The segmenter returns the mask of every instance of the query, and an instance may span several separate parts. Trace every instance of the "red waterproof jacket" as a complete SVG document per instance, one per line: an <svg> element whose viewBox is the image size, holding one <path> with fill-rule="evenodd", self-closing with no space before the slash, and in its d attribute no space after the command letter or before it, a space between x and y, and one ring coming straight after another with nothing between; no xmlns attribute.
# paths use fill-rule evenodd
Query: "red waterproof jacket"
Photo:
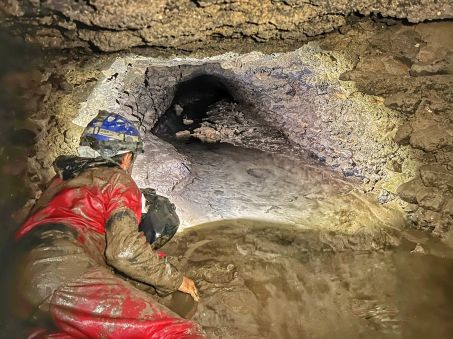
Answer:
<svg viewBox="0 0 453 339"><path fill-rule="evenodd" d="M119 168L102 168L90 169L83 175L64 182L59 176L53 179L49 187L39 200L31 215L16 233L16 238L20 238L39 225L51 223L62 223L75 229L82 236L84 231L90 230L104 235L106 222L114 212L127 208L135 214L138 223L141 217L141 192L131 177Z"/></svg>
<svg viewBox="0 0 453 339"><path fill-rule="evenodd" d="M116 275L105 264L118 270L135 280L155 287L157 291L168 293L178 289L183 279L183 274L152 250L144 235L138 231L138 224L141 218L142 195L132 178L123 170L117 167L105 166L85 168L91 164L82 161L82 165L75 174L63 180L59 176L55 177L36 205L29 218L16 233L17 240L46 224L63 224L77 231L76 246L69 241L44 242L31 250L23 266L24 271L22 281L30 284L29 288L19 289L25 294L22 298L31 309L47 309L58 331L53 333L40 329L33 338L163 338L204 338L203 330L195 323L178 317L169 310L155 302L153 298ZM66 163L71 171L78 165L75 161ZM82 261L80 271L74 274L78 269L78 261ZM58 250L57 246L66 246L64 250ZM80 248L86 249L81 254ZM87 267L82 264L89 263Z"/></svg>

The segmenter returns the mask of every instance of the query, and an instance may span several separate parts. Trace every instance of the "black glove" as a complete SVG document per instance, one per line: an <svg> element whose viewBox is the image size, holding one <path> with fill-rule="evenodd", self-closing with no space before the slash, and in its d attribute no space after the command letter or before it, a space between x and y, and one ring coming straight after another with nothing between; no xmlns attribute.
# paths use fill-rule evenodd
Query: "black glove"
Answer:
<svg viewBox="0 0 453 339"><path fill-rule="evenodd" d="M152 245L153 249L159 249L172 238L177 231L180 223L179 219L176 213L175 205L170 202L168 198L158 195L154 189L148 188L142 190L142 192L145 197L148 208L148 212L142 216L142 219L139 226L139 230L143 232L148 242Z"/></svg>

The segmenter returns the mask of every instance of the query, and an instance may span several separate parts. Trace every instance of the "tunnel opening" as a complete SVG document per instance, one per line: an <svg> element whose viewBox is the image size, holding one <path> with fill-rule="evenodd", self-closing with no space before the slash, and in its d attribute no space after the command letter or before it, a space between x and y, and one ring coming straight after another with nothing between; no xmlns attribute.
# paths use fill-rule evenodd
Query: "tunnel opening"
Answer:
<svg viewBox="0 0 453 339"><path fill-rule="evenodd" d="M213 75L203 74L184 81L177 85L174 97L169 107L166 111L158 120L152 131L156 135L161 138L171 141L178 140L187 140L196 141L190 135L196 129L200 127L202 122L209 121L208 110L215 104L219 102L234 103L236 102L230 90L223 79Z"/></svg>

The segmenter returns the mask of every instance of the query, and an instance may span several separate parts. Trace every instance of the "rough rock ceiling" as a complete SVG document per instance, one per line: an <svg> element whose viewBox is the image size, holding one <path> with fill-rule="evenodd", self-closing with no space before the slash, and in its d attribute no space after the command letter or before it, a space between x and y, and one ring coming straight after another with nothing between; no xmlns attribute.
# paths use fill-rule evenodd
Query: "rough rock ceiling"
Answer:
<svg viewBox="0 0 453 339"><path fill-rule="evenodd" d="M241 38L241 45L245 41L261 42L272 41L299 42L310 37L334 30L345 25L350 15L375 15L392 18L405 19L412 23L449 18L453 18L453 3L449 0L441 0L437 1L423 0L412 1L400 0L381 1L377 0L342 0L328 1L306 0L149 0L4 0L0 2L0 11L6 13L6 22L15 25L20 24L29 42L52 48L86 47L103 51L116 51L138 46L149 46L191 51L195 51L201 48L213 48L212 43L224 44Z"/></svg>

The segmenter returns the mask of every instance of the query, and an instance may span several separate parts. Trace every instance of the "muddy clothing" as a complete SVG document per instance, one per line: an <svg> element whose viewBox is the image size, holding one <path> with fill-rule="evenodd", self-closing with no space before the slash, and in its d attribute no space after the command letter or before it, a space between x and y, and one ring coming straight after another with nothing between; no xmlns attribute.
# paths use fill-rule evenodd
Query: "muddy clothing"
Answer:
<svg viewBox="0 0 453 339"><path fill-rule="evenodd" d="M137 289L122 278L114 274L114 269L133 279L154 286L160 293L169 293L178 289L184 276L151 249L143 234L138 231L138 222L141 217L141 192L128 174L120 168L109 165L96 168L89 161L87 165L79 166L63 175L67 180L56 177L38 202L31 216L15 235L24 254L20 260L18 276L19 303L23 316L38 321L49 315L59 331L74 337L96 337L117 338L122 337L196 338L202 336L201 331L196 324L177 317L174 313L154 301L151 296Z"/></svg>

